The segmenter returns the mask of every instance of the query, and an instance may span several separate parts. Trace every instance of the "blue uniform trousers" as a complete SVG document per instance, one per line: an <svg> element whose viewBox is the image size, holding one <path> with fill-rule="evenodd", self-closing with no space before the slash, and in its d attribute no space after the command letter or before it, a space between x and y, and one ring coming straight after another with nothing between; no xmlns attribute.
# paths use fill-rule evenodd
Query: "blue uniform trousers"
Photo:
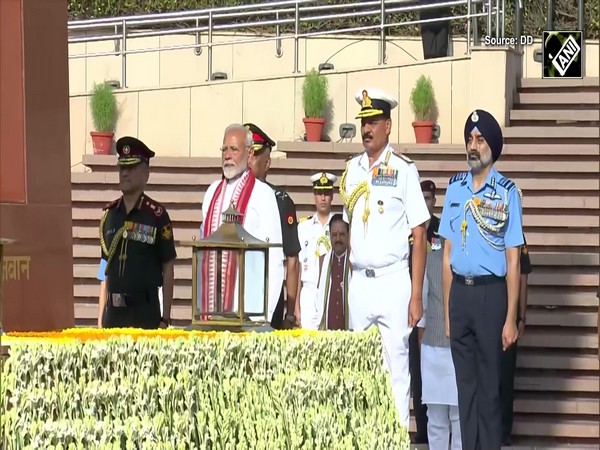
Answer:
<svg viewBox="0 0 600 450"><path fill-rule="evenodd" d="M457 380L459 411L463 450L501 450L502 422L500 392L503 354L502 345L502 331L507 311L507 289L505 279L491 276L468 279L455 275L450 289L449 306L451 349Z"/></svg>

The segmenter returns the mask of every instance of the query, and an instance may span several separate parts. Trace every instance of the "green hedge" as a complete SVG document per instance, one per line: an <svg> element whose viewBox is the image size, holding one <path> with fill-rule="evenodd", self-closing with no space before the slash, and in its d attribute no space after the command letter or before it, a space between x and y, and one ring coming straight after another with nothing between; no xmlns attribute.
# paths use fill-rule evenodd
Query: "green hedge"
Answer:
<svg viewBox="0 0 600 450"><path fill-rule="evenodd" d="M243 337L227 334L214 338L193 337L173 339L121 337L83 343L43 341L13 344L0 381L3 406L0 431L5 435L4 449L32 448L120 448L177 449L182 448L228 449L307 448L311 449L408 448L409 441L406 429L400 425L391 395L389 376L382 370L380 337L377 332L356 333L335 332L297 337L278 333L258 333Z"/></svg>
<svg viewBox="0 0 600 450"><path fill-rule="evenodd" d="M263 2L263 0L127 0L120 1L112 0L69 0L69 16L71 20L175 11L201 9ZM527 0L525 3L524 32L528 35L540 36L546 25L547 7L547 0ZM578 28L577 17L577 0L556 0L555 13L555 29L573 30ZM367 25L378 25L378 17L362 17L354 19L341 19L337 21L302 23L301 28L304 33L324 29L337 29ZM598 40L600 27L599 4L598 0L585 0L585 16L586 38ZM390 30L390 34L397 36L419 36L418 26L403 26ZM513 16L514 0L507 0L507 20L506 29L507 35L513 35ZM387 19L392 22L415 20L417 14L393 14ZM456 36L466 36L466 24L462 21L453 23L452 33ZM455 14L465 14L467 6L453 9ZM330 0L331 4L352 3L342 0ZM361 34L377 34L379 30L372 30ZM284 31L293 32L293 26L284 27ZM239 21L255 21L257 18L244 18ZM353 11L353 6L349 5L346 11ZM260 32L274 31L264 28Z"/></svg>

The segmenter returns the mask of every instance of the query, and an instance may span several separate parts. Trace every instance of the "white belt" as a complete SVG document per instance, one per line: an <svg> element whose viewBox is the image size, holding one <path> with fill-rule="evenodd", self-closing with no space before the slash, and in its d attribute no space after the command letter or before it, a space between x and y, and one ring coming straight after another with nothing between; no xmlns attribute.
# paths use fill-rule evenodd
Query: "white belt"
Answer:
<svg viewBox="0 0 600 450"><path fill-rule="evenodd" d="M357 274L365 276L368 278L375 278L383 276L392 273L397 272L408 269L408 260L403 260L384 267L378 268L355 268L354 266L352 271L353 275Z"/></svg>

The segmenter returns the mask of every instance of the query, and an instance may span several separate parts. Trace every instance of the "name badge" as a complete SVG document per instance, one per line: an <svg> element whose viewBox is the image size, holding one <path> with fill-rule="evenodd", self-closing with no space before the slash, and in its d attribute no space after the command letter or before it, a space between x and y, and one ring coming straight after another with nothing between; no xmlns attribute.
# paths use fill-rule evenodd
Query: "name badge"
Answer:
<svg viewBox="0 0 600 450"><path fill-rule="evenodd" d="M431 245L431 250L433 251L440 250L441 248L441 242L439 238L433 237L432 236Z"/></svg>
<svg viewBox="0 0 600 450"><path fill-rule="evenodd" d="M397 185L398 171L394 169L385 167L378 167L373 170L372 178L371 182L372 186L391 187L396 187Z"/></svg>

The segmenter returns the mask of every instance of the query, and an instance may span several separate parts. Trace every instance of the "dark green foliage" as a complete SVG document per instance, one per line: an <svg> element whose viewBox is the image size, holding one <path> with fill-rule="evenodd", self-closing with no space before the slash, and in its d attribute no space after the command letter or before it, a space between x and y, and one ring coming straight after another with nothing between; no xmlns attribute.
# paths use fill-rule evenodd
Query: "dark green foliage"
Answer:
<svg viewBox="0 0 600 450"><path fill-rule="evenodd" d="M192 10L246 4L260 3L265 0L68 0L70 20L86 19L176 11ZM525 2L524 34L540 37L546 26L547 0L529 0ZM379 25L379 16L364 16L333 21L301 23L301 32L313 32L318 30L339 29L368 25ZM556 0L555 13L555 30L577 30L577 8L578 0ZM590 39L598 39L600 34L600 9L598 0L585 0L585 38ZM418 26L411 25L388 29L391 36L419 36ZM514 1L507 0L506 36L513 36L514 17L513 13ZM404 22L417 19L417 13L404 13L388 15L388 23ZM463 36L467 33L465 20L453 23L452 32L454 36ZM341 0L329 0L330 4L349 3L344 12L350 12L354 9L349 2ZM459 8L453 8L455 16L465 14L466 6ZM255 22L257 17L247 17L239 18L240 22ZM363 31L362 35L378 35L378 29ZM282 32L293 32L293 24L282 27ZM257 31L266 32L273 32L275 27L262 27ZM287 17L293 18L293 13Z"/></svg>

